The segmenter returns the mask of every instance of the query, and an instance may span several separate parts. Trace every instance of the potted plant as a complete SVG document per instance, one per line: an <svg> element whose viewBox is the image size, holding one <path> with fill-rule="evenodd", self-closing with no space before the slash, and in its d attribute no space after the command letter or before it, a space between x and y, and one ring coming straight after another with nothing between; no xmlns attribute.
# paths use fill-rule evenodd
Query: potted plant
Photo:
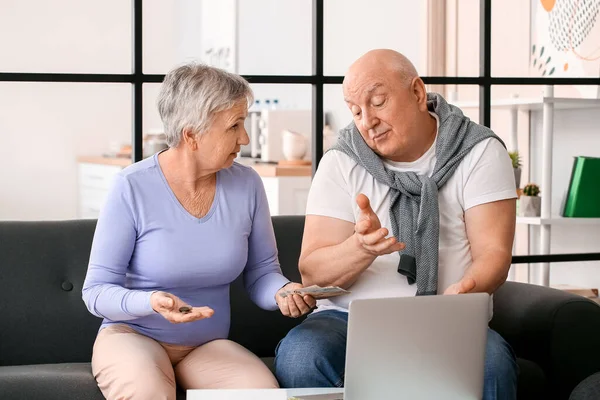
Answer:
<svg viewBox="0 0 600 400"><path fill-rule="evenodd" d="M521 163L521 159L518 151L512 151L514 152L509 152L509 155L511 159L514 172L515 181L517 190L520 186L521 176L521 168L522 164Z"/></svg>
<svg viewBox="0 0 600 400"><path fill-rule="evenodd" d="M539 217L541 214L541 197L538 196L540 192L539 188L536 184L530 183L523 188L523 193L520 197L519 202L519 216L526 217Z"/></svg>

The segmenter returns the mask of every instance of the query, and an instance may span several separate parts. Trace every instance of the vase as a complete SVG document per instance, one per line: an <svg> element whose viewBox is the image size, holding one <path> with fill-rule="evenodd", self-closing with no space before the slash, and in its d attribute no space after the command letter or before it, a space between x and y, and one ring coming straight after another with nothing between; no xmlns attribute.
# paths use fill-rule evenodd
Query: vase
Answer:
<svg viewBox="0 0 600 400"><path fill-rule="evenodd" d="M306 137L301 133L296 132L289 130L283 130L283 137L282 150L284 157L288 160L302 160L306 154L308 145Z"/></svg>
<svg viewBox="0 0 600 400"><path fill-rule="evenodd" d="M519 201L519 216L524 217L540 217L541 213L541 197L535 196L531 196L521 195Z"/></svg>

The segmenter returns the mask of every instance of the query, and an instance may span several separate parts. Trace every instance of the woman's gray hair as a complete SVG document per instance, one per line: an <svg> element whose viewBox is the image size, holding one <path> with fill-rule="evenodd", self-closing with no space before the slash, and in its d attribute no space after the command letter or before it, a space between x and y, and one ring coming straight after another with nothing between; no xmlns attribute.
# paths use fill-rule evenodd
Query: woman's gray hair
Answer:
<svg viewBox="0 0 600 400"><path fill-rule="evenodd" d="M215 113L231 108L240 101L245 100L249 107L253 102L253 94L248 82L238 75L213 67L197 63L187 63L174 69L167 74L162 84L157 101L158 110L163 123L168 147L175 147L180 143L184 129L189 127L195 133L202 133L212 124Z"/></svg>

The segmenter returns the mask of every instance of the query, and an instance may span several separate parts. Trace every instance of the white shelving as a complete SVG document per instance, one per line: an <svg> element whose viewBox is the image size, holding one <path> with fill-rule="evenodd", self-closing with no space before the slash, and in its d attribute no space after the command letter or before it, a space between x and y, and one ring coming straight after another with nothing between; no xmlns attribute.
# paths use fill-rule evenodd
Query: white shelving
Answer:
<svg viewBox="0 0 600 400"><path fill-rule="evenodd" d="M536 98L521 98L517 97L508 99L495 100L491 102L491 107L499 109L515 109L522 111L531 111L542 110L544 104L553 104L555 109L572 109L595 108L600 107L600 99L576 98L570 98L548 97L541 96ZM453 104L460 108L475 108L479 107L479 102L455 102Z"/></svg>
<svg viewBox="0 0 600 400"><path fill-rule="evenodd" d="M555 225L559 226L574 225L600 225L600 218L568 218L552 215L552 171L554 128L554 110L561 110L600 109L600 99L574 98L564 98L554 97L554 86L545 86L543 96L532 98L521 98L517 97L491 101L491 107L495 109L504 109L510 111L510 138L507 145L509 151L518 151L518 111L542 111L541 155L540 176L538 180L542 189L547 195L542 195L541 206L541 216L536 218L522 217L517 217L517 223L530 225L529 231L537 234L539 254L550 254L550 242L551 227ZM529 270L529 282L549 286L550 281L549 277L550 269L549 263L542 263ZM470 108L479 107L479 102L454 102L453 104L460 108ZM530 150L530 161L533 148L531 145Z"/></svg>
<svg viewBox="0 0 600 400"><path fill-rule="evenodd" d="M521 224L534 225L600 225L600 218L567 218L558 216L554 216L550 218L532 217L517 217L517 223Z"/></svg>

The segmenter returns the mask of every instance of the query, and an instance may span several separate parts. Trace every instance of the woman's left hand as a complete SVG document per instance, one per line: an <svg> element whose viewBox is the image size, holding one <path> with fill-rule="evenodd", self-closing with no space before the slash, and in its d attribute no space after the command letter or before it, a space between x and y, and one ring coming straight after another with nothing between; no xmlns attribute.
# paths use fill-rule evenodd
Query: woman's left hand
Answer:
<svg viewBox="0 0 600 400"><path fill-rule="evenodd" d="M302 296L295 294L284 297L280 295L282 292L300 289L304 286L298 283L289 283L279 290L276 295L276 301L283 315L286 316L296 318L308 313L316 306L316 301L312 296L308 295Z"/></svg>

